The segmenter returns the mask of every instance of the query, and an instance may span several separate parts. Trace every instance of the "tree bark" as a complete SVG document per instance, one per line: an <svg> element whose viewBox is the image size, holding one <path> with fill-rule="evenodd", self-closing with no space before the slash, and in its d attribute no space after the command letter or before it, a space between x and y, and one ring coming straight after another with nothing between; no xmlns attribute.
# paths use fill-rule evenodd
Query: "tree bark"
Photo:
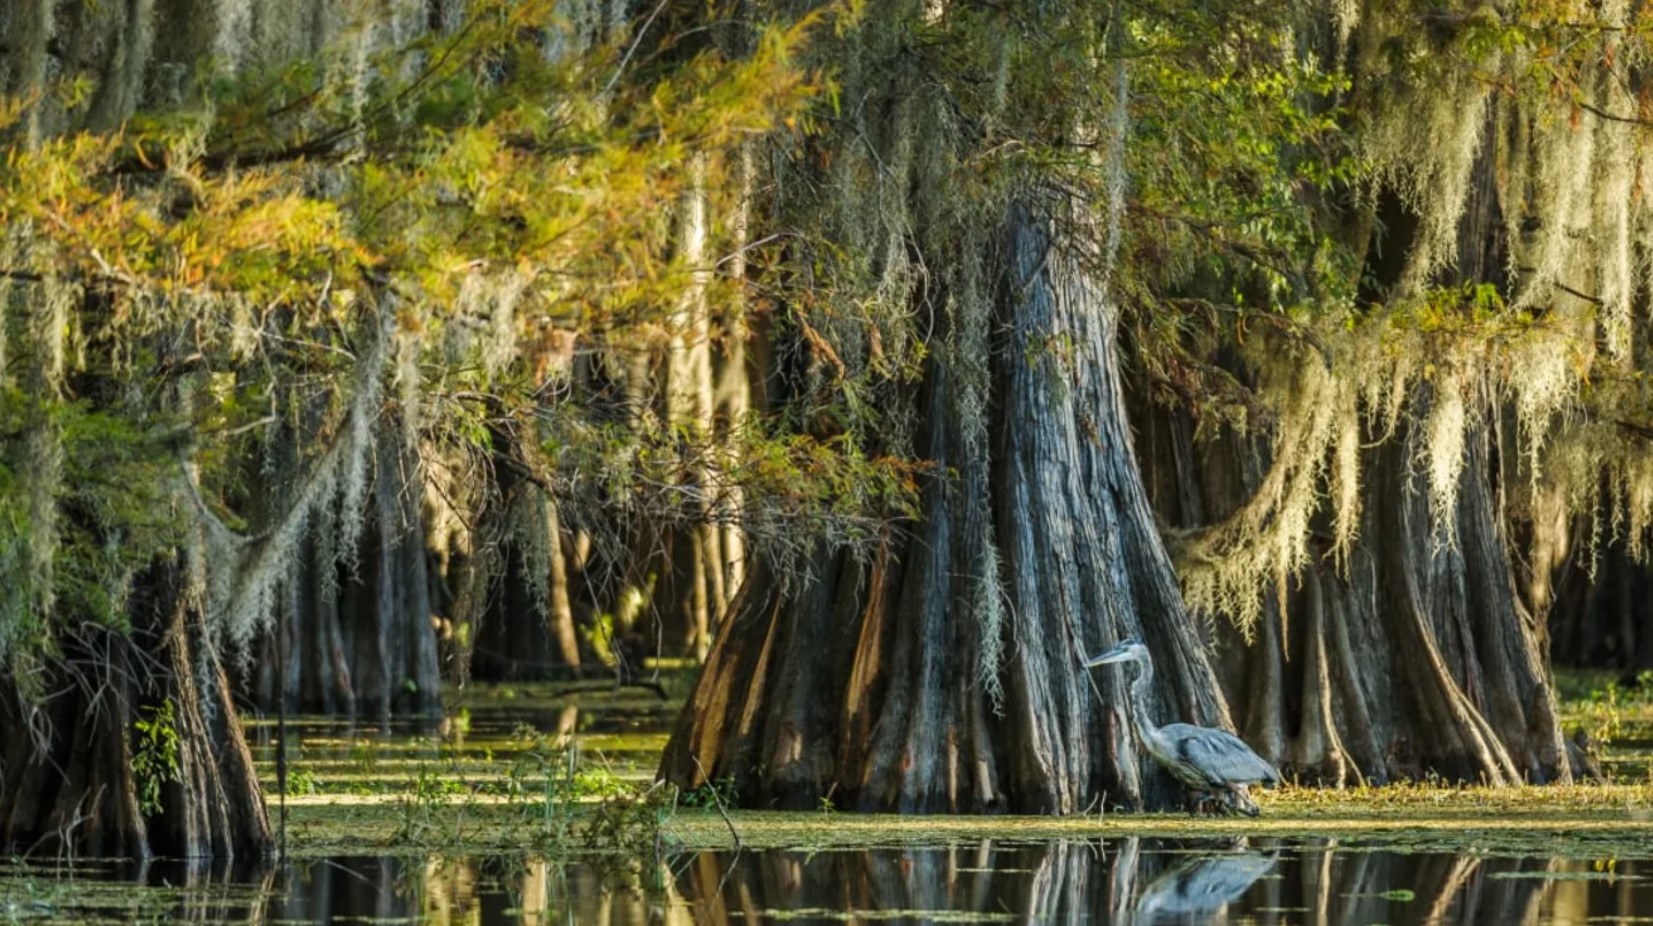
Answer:
<svg viewBox="0 0 1653 926"><path fill-rule="evenodd" d="M203 628L199 603L188 590L187 566L183 557L155 564L137 578L130 606L131 636L87 622L62 635L62 655L41 659L39 699L31 697L15 675L0 676L0 722L14 734L0 750L0 844L8 853L65 852L92 856L258 858L270 848L270 830L249 753L234 711L225 674ZM140 733L138 722L159 722L175 735L175 747L162 747ZM145 778L133 765L141 753L152 770Z"/></svg>
<svg viewBox="0 0 1653 926"><path fill-rule="evenodd" d="M1028 206L1016 206L1008 217L1005 252L1009 254L998 323L1008 333L990 357L992 456L970 445L956 423L961 402L979 401L951 364L931 362L916 402L922 424L917 452L941 474L923 488L923 519L894 536L870 563L819 547L800 578L760 561L751 571L668 744L660 773L683 788L731 777L748 806L812 807L824 799L858 810L1076 812L1097 803L1165 806L1178 791L1136 747L1125 710L1125 679L1116 672L1087 679L1080 657L1126 635L1144 636L1159 660L1161 718L1227 726L1227 712L1155 528L1125 427L1114 340L1116 311L1076 257L1054 242L1050 223ZM990 631L1015 642L986 679L980 657ZM1001 605L1008 618L997 628L981 615ZM990 685L1002 688L1002 711L991 702Z"/></svg>
<svg viewBox="0 0 1653 926"><path fill-rule="evenodd" d="M432 711L440 705L441 677L430 569L421 504L424 488L416 453L402 442L397 427L385 427L375 442L371 490L364 494L365 522L357 549L344 557L335 542L338 512L322 511L295 556L277 608L278 627L272 627L255 646L265 655L242 682L260 709L274 710L276 697L283 697L290 709L355 716L360 710L382 718L394 713ZM296 452L284 451L290 465L297 466ZM274 676L278 665L286 669L282 678ZM296 436L277 438L291 444Z"/></svg>
<svg viewBox="0 0 1653 926"><path fill-rule="evenodd" d="M1061 737L1100 724L1103 756L1087 756L1091 744L1080 737L1065 759L1066 774L1022 765L1025 787L1038 782L1087 783L1123 803L1140 806L1146 794L1141 779L1158 778L1162 800L1165 781L1132 745L1125 713L1125 680L1118 672L1103 675L1102 704L1096 705L1074 659L1124 636L1140 636L1155 654L1159 719L1231 728L1228 710L1182 598L1147 501L1126 419L1116 350L1117 308L1034 214L1020 208L1012 215L1008 314L1001 322L1012 339L998 353L1002 405L1000 458L996 463L995 517L1004 553L1007 598L1016 620L1018 695L1024 695L1018 726L1029 729L1035 742L1010 752L1038 760L1060 756ZM1076 809L1088 801L1076 793L1049 793L1047 809ZM1038 357L1027 356L1026 344L1043 348ZM1072 344L1072 357L1062 357L1063 344Z"/></svg>
<svg viewBox="0 0 1653 926"><path fill-rule="evenodd" d="M1421 436L1416 426L1405 423L1388 442L1363 451L1362 524L1345 571L1323 557L1277 600L1264 607L1251 647L1226 625L1220 630L1224 688L1233 694L1251 692L1243 729L1263 755L1306 781L1339 784L1360 779L1380 782L1435 774L1453 780L1503 782L1564 780L1568 775L1559 722L1535 623L1517 598L1501 514L1494 505L1489 428L1472 424L1452 524L1444 536L1435 532L1426 487L1411 475ZM1190 458L1170 465L1198 470L1198 506L1176 501L1166 517L1193 509L1221 519L1256 485L1258 470L1246 464L1238 442L1222 439L1200 448L1161 439L1155 445L1160 455L1191 452ZM1419 422L1427 413L1429 393L1421 389L1409 404L1407 418ZM1164 413L1150 433L1179 426Z"/></svg>
<svg viewBox="0 0 1653 926"><path fill-rule="evenodd" d="M1505 528L1499 447L1491 423L1498 410L1464 396L1472 412L1450 525L1438 532L1424 480L1413 476L1436 388L1456 388L1449 377L1413 385L1394 435L1363 434L1360 533L1344 569L1325 556L1265 606L1250 649L1236 632L1222 630L1226 689L1252 694L1245 720L1246 737L1270 759L1307 781L1338 784L1359 779L1376 781L1437 775L1453 780L1504 783L1566 780L1570 775L1542 646L1542 618L1534 618L1518 597ZM1155 495L1163 515L1178 527L1197 527L1233 513L1261 482L1269 464L1263 444L1227 435L1194 446L1191 425L1176 414L1138 406L1161 469L1179 474L1180 487L1161 486ZM1484 281L1504 285L1506 227L1493 174L1498 158L1496 138L1481 152L1458 233L1458 262L1442 285ZM1367 249L1362 298L1382 303L1404 287L1418 220L1397 197L1385 195L1376 206L1389 239L1378 246L1368 221L1350 246ZM1315 531L1330 537L1330 518L1323 515Z"/></svg>

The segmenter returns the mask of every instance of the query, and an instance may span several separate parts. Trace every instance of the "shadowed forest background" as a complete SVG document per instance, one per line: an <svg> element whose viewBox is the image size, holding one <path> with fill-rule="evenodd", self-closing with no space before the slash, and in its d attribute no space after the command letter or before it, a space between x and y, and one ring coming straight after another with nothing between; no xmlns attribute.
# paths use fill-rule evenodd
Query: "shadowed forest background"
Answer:
<svg viewBox="0 0 1653 926"><path fill-rule="evenodd" d="M271 836L238 716L279 710L369 717L438 712L474 680L658 685L661 665L700 667L659 772L685 791L719 781L741 806L931 812L1077 813L1095 805L1165 808L1178 797L1126 724L1123 677L1083 671L1078 658L1135 635L1155 653L1160 715L1232 730L1297 780L1331 786L1428 778L1498 784L1569 782L1589 764L1557 716L1555 665L1653 671L1647 535L1652 520L1653 16L1642 0L1045 3L439 0L13 0L0 14L0 716L0 844L116 855L258 855Z"/></svg>

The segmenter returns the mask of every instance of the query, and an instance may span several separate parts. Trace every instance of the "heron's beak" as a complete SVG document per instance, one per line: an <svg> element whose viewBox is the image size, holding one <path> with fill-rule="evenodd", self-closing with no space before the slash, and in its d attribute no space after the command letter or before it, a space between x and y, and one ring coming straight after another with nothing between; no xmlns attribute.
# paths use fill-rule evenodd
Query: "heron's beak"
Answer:
<svg viewBox="0 0 1653 926"><path fill-rule="evenodd" d="M1129 657L1129 648L1127 644L1121 644L1099 655L1085 659L1084 664L1087 668L1121 661Z"/></svg>

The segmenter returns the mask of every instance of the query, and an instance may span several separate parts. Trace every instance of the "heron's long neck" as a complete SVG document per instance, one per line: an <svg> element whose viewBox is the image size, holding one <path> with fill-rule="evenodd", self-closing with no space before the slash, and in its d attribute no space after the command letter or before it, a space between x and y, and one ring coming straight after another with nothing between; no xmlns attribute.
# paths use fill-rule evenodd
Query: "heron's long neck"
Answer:
<svg viewBox="0 0 1653 926"><path fill-rule="evenodd" d="M1132 713L1140 738L1156 743L1160 738L1160 731L1152 716L1153 667L1150 661L1143 659L1137 660L1138 674L1130 685L1133 709Z"/></svg>

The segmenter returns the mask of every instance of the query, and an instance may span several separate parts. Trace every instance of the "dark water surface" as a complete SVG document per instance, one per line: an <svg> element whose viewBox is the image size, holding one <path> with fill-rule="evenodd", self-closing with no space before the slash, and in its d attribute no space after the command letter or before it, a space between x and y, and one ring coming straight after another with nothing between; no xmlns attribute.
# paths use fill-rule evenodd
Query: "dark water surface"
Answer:
<svg viewBox="0 0 1653 926"><path fill-rule="evenodd" d="M1653 833L1627 833L1615 859L1580 858L1559 839L1553 849L1569 857L1512 854L1531 850L1531 838L1493 852L1467 832L1432 828L1405 837L1268 839L1115 837L1085 839L970 838L939 845L732 851L666 851L658 858L548 860L516 855L404 855L305 859L229 872L208 872L176 864L0 862L0 926L7 922L304 923L534 924L981 923L1304 924L1653 924ZM290 792L312 802L400 800L438 780L464 784L457 794L504 799L540 791L518 774L578 765L583 786L600 793L607 779L637 784L650 781L676 705L651 697L607 698L602 703L506 699L430 719L373 724L290 717L285 738ZM248 724L261 778L275 806L275 725L266 719ZM1645 748L1633 736L1607 760L1621 774L1653 754L1652 725ZM833 816L821 816L823 839L831 834Z"/></svg>
<svg viewBox="0 0 1653 926"><path fill-rule="evenodd" d="M235 923L700 924L791 922L973 923L977 922L1301 924L1580 924L1653 922L1653 859L1604 862L1408 851L1368 841L1194 840L1124 839L1034 842L970 841L944 847L687 853L607 871L592 863L477 857L372 857L298 861L274 869L213 875L169 865L15 869L0 880L0 919L21 922L117 921Z"/></svg>

